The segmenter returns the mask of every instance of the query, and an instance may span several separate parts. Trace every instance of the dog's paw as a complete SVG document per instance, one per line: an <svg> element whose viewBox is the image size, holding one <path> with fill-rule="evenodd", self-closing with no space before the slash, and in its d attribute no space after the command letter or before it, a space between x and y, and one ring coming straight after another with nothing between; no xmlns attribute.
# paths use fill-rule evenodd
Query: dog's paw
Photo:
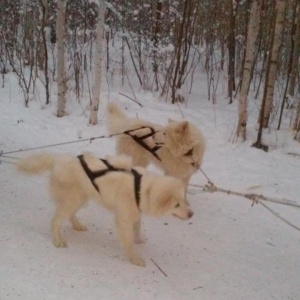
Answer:
<svg viewBox="0 0 300 300"><path fill-rule="evenodd" d="M55 247L60 248L66 248L67 246L67 244L62 240L54 240L53 243Z"/></svg>
<svg viewBox="0 0 300 300"><path fill-rule="evenodd" d="M131 257L130 260L131 263L138 266L145 267L146 265L145 261L141 258L139 257Z"/></svg>
<svg viewBox="0 0 300 300"><path fill-rule="evenodd" d="M73 229L77 231L87 231L88 230L87 227L81 224L75 224L77 225L73 225Z"/></svg>

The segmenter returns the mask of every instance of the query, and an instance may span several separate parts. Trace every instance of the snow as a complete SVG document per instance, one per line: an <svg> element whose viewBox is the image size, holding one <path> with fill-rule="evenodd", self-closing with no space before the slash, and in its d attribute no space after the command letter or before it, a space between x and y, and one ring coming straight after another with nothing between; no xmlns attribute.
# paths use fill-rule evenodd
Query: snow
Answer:
<svg viewBox="0 0 300 300"><path fill-rule="evenodd" d="M68 223L63 226L63 234L70 247L59 250L52 245L50 228L53 206L47 192L47 176L28 177L17 173L13 165L14 159L0 158L0 186L1 190L0 227L0 299L40 300L44 299L85 300L104 299L170 299L175 300L190 299L299 299L300 291L300 233L280 220L259 204L254 205L245 198L219 193L206 193L195 187L189 189L188 198L195 213L194 217L186 222L171 217L157 218L143 217L143 231L148 243L136 246L148 265L144 268L131 265L124 256L115 233L113 218L105 209L92 202L78 213L81 220L90 230L83 233L74 232ZM81 140L106 134L104 121L106 101L117 100L130 116L144 118L164 125L169 118L181 119L183 115L203 131L208 144L202 169L217 186L236 191L294 200L299 203L300 187L299 183L300 157L287 154L291 152L300 153L299 144L293 141L286 123L280 132L264 132L264 139L270 146L270 151L266 153L251 147L257 133L255 129L258 105L253 99L250 103L250 114L248 140L243 143L232 143L236 124L237 104L228 105L222 97L223 92L219 91L217 105L207 101L205 75L190 96L187 104L171 105L157 99L153 94L140 91L136 94L143 107L118 94L117 88L112 91L104 90L99 113L99 126L88 126L88 112L83 112L82 106L76 102L75 97L69 97L68 107L69 115L63 118L55 117L56 103L53 94L51 107L45 107L43 97L30 101L28 109L24 107L22 97L15 78L8 74L5 78L5 85L0 91L0 151L7 152L15 150L73 141L79 142L43 149L55 153L67 152L76 155L84 151L92 151L101 157L114 152L114 139L97 139L91 142ZM288 206L266 203L295 225L300 227L299 210ZM192 177L192 183L202 185L207 182L203 174L199 172ZM23 157L35 151L25 151L9 155L13 157Z"/></svg>

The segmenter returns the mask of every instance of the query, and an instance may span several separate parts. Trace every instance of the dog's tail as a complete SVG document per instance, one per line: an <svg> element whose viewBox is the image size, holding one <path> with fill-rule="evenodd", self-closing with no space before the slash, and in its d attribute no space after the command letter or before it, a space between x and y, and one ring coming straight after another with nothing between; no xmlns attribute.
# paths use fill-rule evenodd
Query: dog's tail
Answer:
<svg viewBox="0 0 300 300"><path fill-rule="evenodd" d="M45 153L39 153L41 154L37 154L24 158L17 162L16 166L19 171L24 173L33 174L41 174L48 170L52 169L55 163L55 157L52 155Z"/></svg>
<svg viewBox="0 0 300 300"><path fill-rule="evenodd" d="M108 117L108 121L107 125L108 125L109 134L115 134L121 132L124 128L124 121L127 117L126 116L120 108L119 106L114 103L109 103L107 106Z"/></svg>

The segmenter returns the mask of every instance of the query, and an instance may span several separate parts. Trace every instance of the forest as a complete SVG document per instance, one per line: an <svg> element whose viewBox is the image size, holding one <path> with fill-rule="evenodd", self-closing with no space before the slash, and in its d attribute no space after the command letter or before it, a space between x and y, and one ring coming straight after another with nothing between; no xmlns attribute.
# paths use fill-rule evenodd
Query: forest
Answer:
<svg viewBox="0 0 300 300"><path fill-rule="evenodd" d="M47 300L143 299L182 300L257 300L298 300L300 293L300 237L299 199L300 141L300 81L299 66L300 44L300 0L1 0L0 11L0 228L0 299ZM85 203L78 214L78 220L72 216L62 224L61 233L69 247L58 248L53 245L54 196L53 183L75 191L69 198L72 204L85 193L77 189L76 168L70 169L73 159L92 152L101 166L119 152L118 139L121 135L140 142L130 156L139 159L138 148L150 136L152 162L145 170L134 167L119 169L110 176L127 173L131 192L122 188L124 180L110 185L98 178L101 188L96 191L93 175L108 170L97 170L88 163L89 171L85 171L97 196L109 194L128 212L131 205L124 196L131 198L136 213L144 212L141 220L133 227L140 231L145 243L134 245L146 264L143 269L131 263L118 240L118 231L116 215L103 208L100 201ZM140 202L139 188L158 199L165 194L146 187L142 180L150 175L158 178L155 182L176 196L185 193L182 199L191 211L184 221L172 212L182 204L165 201L172 209L167 216L149 215L143 207L152 207L151 202ZM28 157L45 154L54 158L49 162L58 162L48 173L31 176L18 171L17 165ZM153 134L167 141L165 128L176 128L176 123L181 124L181 130L175 130L177 143L172 145L171 173L159 168L161 148L167 148L164 140L153 140ZM115 131L111 131L110 108L116 105L126 117ZM175 187L166 185L160 178L166 174L189 180L185 190L180 182ZM178 161L182 159L193 175L186 176ZM135 168L145 174L144 178L134 175ZM78 168L80 177L85 167L81 162ZM136 124L154 124L133 128L132 121ZM191 131L192 137L177 134ZM62 179L53 179L53 173L60 174ZM178 155L187 140L189 146ZM193 158L201 153L201 162ZM31 162L28 167L35 169L36 164ZM131 213L124 220L135 218ZM59 241L58 246L67 246Z"/></svg>
<svg viewBox="0 0 300 300"><path fill-rule="evenodd" d="M131 87L131 97L136 101L135 90L139 89L152 92L160 98L172 104L188 102L190 92L198 86L193 76L200 70L206 76L207 97L198 101L209 101L213 104L225 100L230 106L234 101L238 106L238 118L235 137L244 142L247 138L248 106L250 99L257 99L259 103L257 139L253 146L267 151L269 146L262 143L263 130L280 130L283 118L286 118L295 140L300 140L299 57L300 51L300 3L296 0L149 0L112 0L108 1L72 0L67 1L61 0L2 0L0 11L0 70L2 77L2 88L5 84L5 76L12 72L17 78L24 97L24 105L28 106L35 97L38 89L43 91L46 106L53 101L57 107L57 117L64 117L67 100L73 96L81 103L86 101L90 112L89 123L97 124L98 109L103 82L110 86L118 79L121 85ZM221 97L216 93L220 84L226 84L226 94Z"/></svg>

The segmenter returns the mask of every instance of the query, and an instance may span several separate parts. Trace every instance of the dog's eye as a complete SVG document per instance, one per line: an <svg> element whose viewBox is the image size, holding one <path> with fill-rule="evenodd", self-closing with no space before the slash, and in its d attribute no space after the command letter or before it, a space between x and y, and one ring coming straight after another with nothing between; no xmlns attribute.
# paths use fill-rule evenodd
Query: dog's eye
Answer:
<svg viewBox="0 0 300 300"><path fill-rule="evenodd" d="M175 205L175 208L177 208L181 205L179 203Z"/></svg>
<svg viewBox="0 0 300 300"><path fill-rule="evenodd" d="M166 132L163 132L163 135L166 136L167 135Z"/></svg>

